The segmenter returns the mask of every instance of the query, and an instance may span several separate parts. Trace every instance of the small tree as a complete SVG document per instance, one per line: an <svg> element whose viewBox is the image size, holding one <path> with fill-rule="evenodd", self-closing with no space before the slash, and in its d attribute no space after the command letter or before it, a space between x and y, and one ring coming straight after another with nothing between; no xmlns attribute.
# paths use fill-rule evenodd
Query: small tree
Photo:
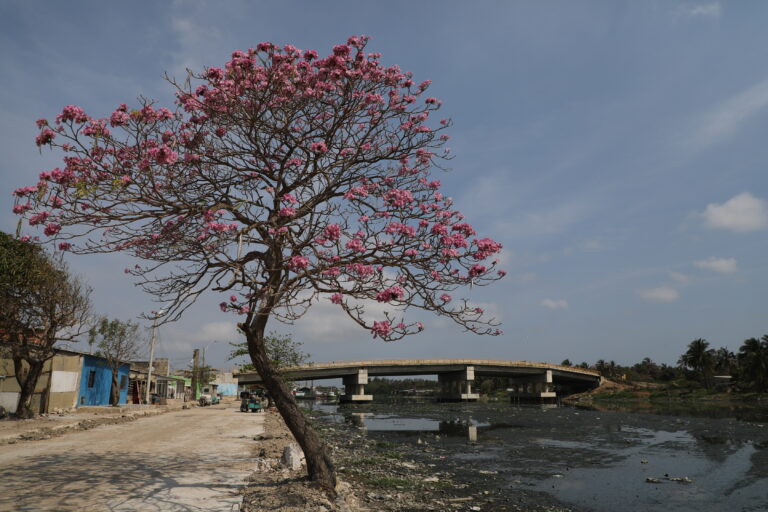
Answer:
<svg viewBox="0 0 768 512"><path fill-rule="evenodd" d="M77 253L127 251L149 263L126 270L165 304L167 320L175 319L207 289L226 294L221 310L238 314L251 359L286 423L305 452L309 476L332 492L336 481L331 460L271 362L264 340L269 319L292 323L319 300L328 300L374 337L390 342L424 330L420 319L405 315L408 309L428 311L449 318L468 331L480 334L498 334L494 320L468 300L451 297L459 287L484 285L503 276L488 259L501 250L499 242L478 237L429 173L447 157L449 119L433 119L442 102L425 94L431 82L414 83L411 74L381 63L379 53L366 53L367 37L352 37L321 59L316 51L264 43L246 51L236 51L224 68L207 68L183 82L169 81L176 89L178 107L174 113L143 98L135 109L121 104L108 118L94 119L77 106L68 105L54 121L39 120L38 145L58 147L65 153L65 168L42 173L36 185L16 190L15 211L59 241L59 246ZM377 301L388 308L372 317L368 312Z"/></svg>
<svg viewBox="0 0 768 512"><path fill-rule="evenodd" d="M282 335L273 331L264 337L264 344L272 365L277 371L289 367L303 365L309 358L309 354L303 353L301 348L304 343L293 340L292 335ZM229 343L233 348L228 359L232 360L241 357L248 357L249 353L246 340L240 343ZM242 371L254 371L255 367L251 364L246 364L240 367Z"/></svg>
<svg viewBox="0 0 768 512"><path fill-rule="evenodd" d="M112 373L112 384L110 396L110 404L114 406L118 405L120 392L118 377L120 366L127 362L136 358L142 341L139 325L130 321L124 322L117 319L110 320L104 316L89 332L89 344L96 347L98 355L105 358Z"/></svg>
<svg viewBox="0 0 768 512"><path fill-rule="evenodd" d="M9 355L13 361L15 374L20 390L16 414L20 417L30 417L34 414L31 408L31 401L45 362L55 355L55 343L62 341L74 341L87 327L90 308L90 289L77 278L69 274L67 266L59 256L52 256L27 240L18 240L4 233L0 233L0 337L5 355Z"/></svg>

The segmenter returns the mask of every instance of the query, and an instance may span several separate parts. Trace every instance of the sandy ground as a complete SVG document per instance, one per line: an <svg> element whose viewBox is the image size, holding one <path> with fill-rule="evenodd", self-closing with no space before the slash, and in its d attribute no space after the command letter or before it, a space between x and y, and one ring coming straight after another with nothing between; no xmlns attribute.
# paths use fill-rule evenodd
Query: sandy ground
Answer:
<svg viewBox="0 0 768 512"><path fill-rule="evenodd" d="M264 431L264 415L240 413L236 404L176 411L121 424L104 426L91 430L70 433L51 439L0 445L0 511L227 511L240 510L242 487L253 469L254 437Z"/></svg>

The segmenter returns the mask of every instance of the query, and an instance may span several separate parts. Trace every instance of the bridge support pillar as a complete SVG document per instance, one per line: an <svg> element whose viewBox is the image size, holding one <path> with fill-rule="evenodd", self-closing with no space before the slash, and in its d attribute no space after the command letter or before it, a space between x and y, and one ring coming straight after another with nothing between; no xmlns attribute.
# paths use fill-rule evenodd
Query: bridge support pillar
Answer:
<svg viewBox="0 0 768 512"><path fill-rule="evenodd" d="M361 403L373 401L373 396L365 393L364 387L368 382L368 370L365 368L361 368L354 374L343 377L343 384L345 388L345 394L340 397L340 401L350 403Z"/></svg>
<svg viewBox="0 0 768 512"><path fill-rule="evenodd" d="M441 401L474 401L479 399L479 394L473 392L472 385L475 379L474 372L474 366L467 366L464 370L456 372L439 373L438 376L439 389L437 399Z"/></svg>
<svg viewBox="0 0 768 512"><path fill-rule="evenodd" d="M552 371L547 369L544 373L522 377L518 377L510 379L510 397L512 401L547 401L556 400L557 396L555 390L552 378Z"/></svg>

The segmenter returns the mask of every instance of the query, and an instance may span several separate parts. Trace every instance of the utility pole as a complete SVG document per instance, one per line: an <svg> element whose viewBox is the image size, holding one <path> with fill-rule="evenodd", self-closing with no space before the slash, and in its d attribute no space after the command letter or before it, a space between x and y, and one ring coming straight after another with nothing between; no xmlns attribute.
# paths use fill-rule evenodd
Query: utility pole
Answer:
<svg viewBox="0 0 768 512"><path fill-rule="evenodd" d="M193 349L193 359L192 382L192 400L197 400L198 373L199 349Z"/></svg>
<svg viewBox="0 0 768 512"><path fill-rule="evenodd" d="M150 356L149 361L147 379L146 387L145 392L145 403L150 405L150 388L154 355L155 345L156 339L157 319L165 313L165 310L161 310L156 312L153 320L151 336Z"/></svg>

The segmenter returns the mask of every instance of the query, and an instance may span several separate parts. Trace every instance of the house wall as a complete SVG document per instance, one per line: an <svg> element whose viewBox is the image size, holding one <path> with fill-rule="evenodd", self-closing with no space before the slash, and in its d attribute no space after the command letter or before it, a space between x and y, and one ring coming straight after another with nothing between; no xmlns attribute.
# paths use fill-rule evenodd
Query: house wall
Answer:
<svg viewBox="0 0 768 512"><path fill-rule="evenodd" d="M83 356L72 354L58 354L51 360L51 378L48 398L47 411L50 412L56 409L68 409L77 406L78 395L80 384L82 360Z"/></svg>
<svg viewBox="0 0 768 512"><path fill-rule="evenodd" d="M65 409L70 408L76 405L78 392L78 381L80 373L80 364L81 356L74 354L58 353L44 364L43 370L38 381L32 398L31 407L33 411L42 413L49 412L56 408ZM0 376L6 376L0 379L0 405L10 412L15 412L17 407L20 388L16 379L12 359L0 359Z"/></svg>
<svg viewBox="0 0 768 512"><path fill-rule="evenodd" d="M78 406L85 405L109 405L110 392L112 384L112 372L106 361L102 359L88 355L84 355L83 359L82 372L80 377L79 396L77 402ZM120 389L119 403L126 403L127 395L129 368L129 364L122 364L118 373L118 385L120 385L125 377L125 386Z"/></svg>

